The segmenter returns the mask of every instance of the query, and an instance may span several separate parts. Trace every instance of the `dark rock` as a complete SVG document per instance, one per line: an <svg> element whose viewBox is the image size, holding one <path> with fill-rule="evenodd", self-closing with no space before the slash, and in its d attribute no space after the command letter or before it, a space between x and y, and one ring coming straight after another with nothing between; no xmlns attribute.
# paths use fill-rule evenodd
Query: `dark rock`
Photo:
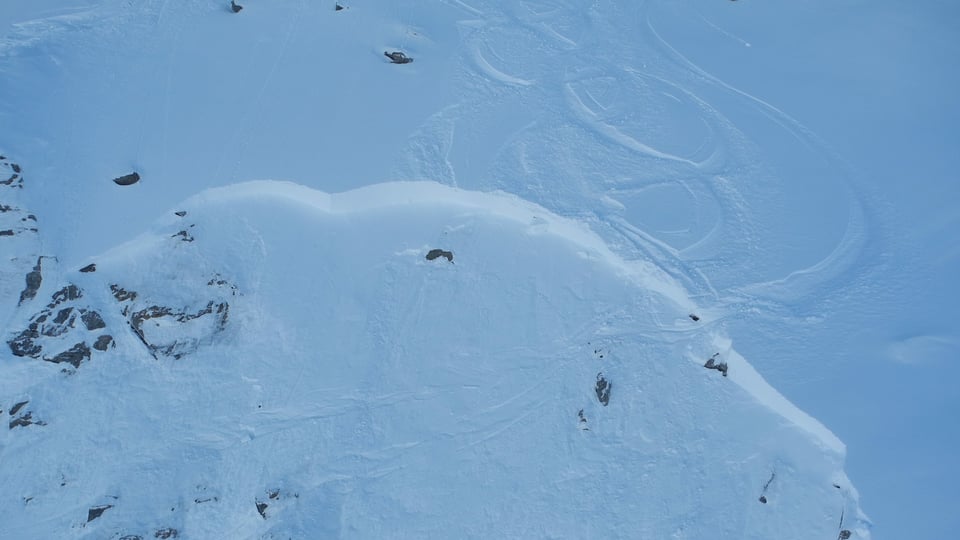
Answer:
<svg viewBox="0 0 960 540"><path fill-rule="evenodd" d="M175 213L178 217L182 217L186 216L187 212L185 211L176 211Z"/></svg>
<svg viewBox="0 0 960 540"><path fill-rule="evenodd" d="M98 518L107 510L113 507L113 505L103 505L97 506L88 509L88 516L87 521L88 523Z"/></svg>
<svg viewBox="0 0 960 540"><path fill-rule="evenodd" d="M96 270L96 266L95 262L85 266L79 270L82 273L88 273L95 272Z"/></svg>
<svg viewBox="0 0 960 540"><path fill-rule="evenodd" d="M344 9L344 7L338 3L336 3L335 6L335 11L339 11Z"/></svg>
<svg viewBox="0 0 960 540"><path fill-rule="evenodd" d="M40 325L40 333L45 336L52 337L60 336L67 332L75 326L76 316L75 310L70 306L59 311L51 323ZM46 319L47 315L44 313L34 322L38 323Z"/></svg>
<svg viewBox="0 0 960 540"><path fill-rule="evenodd" d="M86 344L85 342L76 343L76 344L66 351L60 353L51 358L44 358L45 361L56 363L68 363L72 365L76 368L85 360L89 361L91 354L90 348Z"/></svg>
<svg viewBox="0 0 960 540"><path fill-rule="evenodd" d="M113 342L112 336L108 335L100 335L97 339L93 345L93 348L99 351L106 351Z"/></svg>
<svg viewBox="0 0 960 540"><path fill-rule="evenodd" d="M142 536L136 535L126 535L121 537L117 540L143 540Z"/></svg>
<svg viewBox="0 0 960 540"><path fill-rule="evenodd" d="M37 263L34 266L32 271L28 272L25 278L26 283L25 288L21 293L18 305L22 305L25 301L33 299L36 295L42 283L42 278L41 265L42 257L38 257Z"/></svg>
<svg viewBox="0 0 960 540"><path fill-rule="evenodd" d="M8 230L0 230L0 236L14 236L15 232L10 229L6 229Z"/></svg>
<svg viewBox="0 0 960 540"><path fill-rule="evenodd" d="M121 186L127 186L132 185L136 183L140 180L140 175L136 172L134 172L129 174L122 176L113 179L114 183Z"/></svg>
<svg viewBox="0 0 960 540"><path fill-rule="evenodd" d="M73 307L66 307L68 308L61 309L56 316L53 321L56 324L62 324L67 321L73 311Z"/></svg>
<svg viewBox="0 0 960 540"><path fill-rule="evenodd" d="M137 296L137 293L133 291L128 291L121 287L115 284L111 284L110 288L114 296L118 301L123 302L129 300L135 300Z"/></svg>
<svg viewBox="0 0 960 540"><path fill-rule="evenodd" d="M234 0L231 0L231 9L233 13L238 13L244 8L240 5L236 4Z"/></svg>
<svg viewBox="0 0 960 540"><path fill-rule="evenodd" d="M21 168L18 164L14 163L11 163L10 166L15 173L22 173Z"/></svg>
<svg viewBox="0 0 960 540"><path fill-rule="evenodd" d="M171 317L178 322L185 323L205 316L212 315L216 317L215 332L221 330L225 327L229 317L229 304L225 302L217 303L210 301L205 307L195 313L175 312L169 307L155 305L133 313L130 317L131 328L138 337L154 355L158 353L167 356L172 356L177 359L183 355L193 351L198 345L197 339L193 337L160 344L150 342L144 330L144 324L150 320L163 317Z"/></svg>
<svg viewBox="0 0 960 540"><path fill-rule="evenodd" d="M19 177L20 176L16 174L12 174L8 179L4 181L0 181L0 185L6 185L11 186Z"/></svg>
<svg viewBox="0 0 960 540"><path fill-rule="evenodd" d="M15 210L15 208L11 207L12 206L0 204L0 213L3 213Z"/></svg>
<svg viewBox="0 0 960 540"><path fill-rule="evenodd" d="M413 62L413 58L407 56L402 52L397 51L391 52L384 51L384 54L392 63L397 64L405 64Z"/></svg>
<svg viewBox="0 0 960 540"><path fill-rule="evenodd" d="M840 531L838 538L838 540L848 540L852 535L851 531L845 529Z"/></svg>
<svg viewBox="0 0 960 540"><path fill-rule="evenodd" d="M91 331L106 327L106 324L98 312L94 311L89 311L82 314L81 319L87 329Z"/></svg>
<svg viewBox="0 0 960 540"><path fill-rule="evenodd" d="M25 401L19 402L13 405L9 412L10 416L13 416L17 414L23 407L29 403L29 399Z"/></svg>
<svg viewBox="0 0 960 540"><path fill-rule="evenodd" d="M607 406L609 402L612 385L603 376L602 372L597 374L597 378L595 387L595 391L598 399L602 405Z"/></svg>
<svg viewBox="0 0 960 540"><path fill-rule="evenodd" d="M426 260L434 260L440 257L445 257L449 262L453 263L453 255L451 251L447 251L440 249L431 249L426 255Z"/></svg>
<svg viewBox="0 0 960 540"><path fill-rule="evenodd" d="M181 230L170 237L180 237L181 240L187 242L194 242L194 237L185 230Z"/></svg>
<svg viewBox="0 0 960 540"><path fill-rule="evenodd" d="M698 322L700 319L700 317L695 314L690 313L689 316L694 322Z"/></svg>
<svg viewBox="0 0 960 540"><path fill-rule="evenodd" d="M705 368L709 369L713 369L721 372L724 377L726 377L728 370L728 366L725 361L721 361L717 362L716 359L719 354L720 353L716 353L708 359L704 365Z"/></svg>
<svg viewBox="0 0 960 540"><path fill-rule="evenodd" d="M760 496L758 500L762 503L765 504L767 503L767 500L765 496Z"/></svg>
<svg viewBox="0 0 960 540"><path fill-rule="evenodd" d="M42 351L42 347L34 341L39 337L36 324L34 323L29 327L21 332L17 337L7 342L13 354L19 357L28 357L37 358Z"/></svg>
<svg viewBox="0 0 960 540"><path fill-rule="evenodd" d="M179 530L172 528L164 528L162 529L158 529L154 534L155 538L163 539L176 538L179 536Z"/></svg>
<svg viewBox="0 0 960 540"><path fill-rule="evenodd" d="M279 490L272 490L268 492L268 498L272 500L275 500L279 498Z"/></svg>
<svg viewBox="0 0 960 540"><path fill-rule="evenodd" d="M48 308L53 308L57 305L63 302L77 299L82 297L82 291L76 286L72 284L69 284L53 294L51 298L52 302L48 304Z"/></svg>
<svg viewBox="0 0 960 540"><path fill-rule="evenodd" d="M263 519L267 519L266 510L267 509L269 505L266 503L260 501L256 501L256 507L258 512L261 516Z"/></svg>
<svg viewBox="0 0 960 540"><path fill-rule="evenodd" d="M33 424L38 423L32 420L32 412L28 412L23 415L9 422L9 429L13 429L17 427L26 427Z"/></svg>

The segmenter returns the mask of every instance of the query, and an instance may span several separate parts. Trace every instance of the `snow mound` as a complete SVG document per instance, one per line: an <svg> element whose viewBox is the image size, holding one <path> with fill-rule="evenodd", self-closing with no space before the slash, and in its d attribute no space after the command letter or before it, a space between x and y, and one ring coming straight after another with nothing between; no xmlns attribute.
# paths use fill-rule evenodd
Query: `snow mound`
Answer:
<svg viewBox="0 0 960 540"><path fill-rule="evenodd" d="M698 323L688 316L695 308L682 288L651 264L623 262L590 229L509 194L465 191L428 182L383 184L331 195L292 183L261 181L205 191L177 206L148 232L41 286L34 302L14 314L11 340L25 332L46 354L1 355L0 407L11 415L10 428L0 430L0 499L5 509L0 536L12 538L424 538L565 537L721 539L834 538L840 522L856 538L869 538L854 490L843 473L844 447L835 437L772 390L705 317ZM52 353L110 332L111 342L64 366ZM715 354L728 370L703 369L703 363ZM82 317L93 311L101 320L92 326Z"/></svg>

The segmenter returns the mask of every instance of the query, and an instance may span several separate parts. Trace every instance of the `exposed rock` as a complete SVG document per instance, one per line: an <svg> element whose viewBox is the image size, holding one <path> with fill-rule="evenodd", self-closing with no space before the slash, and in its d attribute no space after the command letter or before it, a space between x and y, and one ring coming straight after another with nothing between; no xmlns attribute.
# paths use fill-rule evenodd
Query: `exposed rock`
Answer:
<svg viewBox="0 0 960 540"><path fill-rule="evenodd" d="M108 335L100 335L97 339L93 345L93 349L100 351L106 351L113 342L112 336Z"/></svg>
<svg viewBox="0 0 960 540"><path fill-rule="evenodd" d="M852 535L851 531L846 529L844 529L839 532L838 540L848 540Z"/></svg>
<svg viewBox="0 0 960 540"><path fill-rule="evenodd" d="M23 331L15 338L7 342L13 354L19 357L30 357L37 358L42 351L42 347L38 345L35 341L39 336L36 323L32 323L28 328Z"/></svg>
<svg viewBox="0 0 960 540"><path fill-rule="evenodd" d="M233 13L238 13L244 8L240 5L235 3L235 0L231 0L231 9Z"/></svg>
<svg viewBox="0 0 960 540"><path fill-rule="evenodd" d="M190 242L194 242L194 238L186 230L182 230L170 236L174 238L180 237L181 241Z"/></svg>
<svg viewBox="0 0 960 540"><path fill-rule="evenodd" d="M123 302L129 300L135 300L138 294L134 291L128 291L121 287L115 284L111 284L110 288L114 296L119 302Z"/></svg>
<svg viewBox="0 0 960 540"><path fill-rule="evenodd" d="M107 510L113 507L113 505L103 505L97 506L88 509L88 516L87 521L88 523L98 518Z"/></svg>
<svg viewBox="0 0 960 540"><path fill-rule="evenodd" d="M122 176L113 179L114 183L121 186L127 186L132 185L136 183L140 180L140 175L136 172L134 172L129 174Z"/></svg>
<svg viewBox="0 0 960 540"><path fill-rule="evenodd" d="M44 358L45 361L56 363L68 363L72 365L76 368L85 360L89 361L91 356L91 351L85 342L76 343L76 344L69 349L56 355L52 358Z"/></svg>
<svg viewBox="0 0 960 540"><path fill-rule="evenodd" d="M758 500L763 504L767 504L767 499L765 495L771 484L774 481L776 473L774 471L770 477L764 485L762 490L761 495Z"/></svg>
<svg viewBox="0 0 960 540"><path fill-rule="evenodd" d="M10 166L15 173L22 173L21 168L18 164L14 163L11 163Z"/></svg>
<svg viewBox="0 0 960 540"><path fill-rule="evenodd" d="M9 422L9 429L13 429L17 427L26 427L35 423L32 419L32 412L28 412L23 415Z"/></svg>
<svg viewBox="0 0 960 540"><path fill-rule="evenodd" d="M121 537L117 540L143 540L142 536L136 535L126 535Z"/></svg>
<svg viewBox="0 0 960 540"><path fill-rule="evenodd" d="M428 260L432 260L436 259L440 257L445 257L449 262L453 263L453 255L451 251L447 251L440 249L432 249L427 253L426 258Z"/></svg>
<svg viewBox="0 0 960 540"><path fill-rule="evenodd" d="M98 312L94 311L87 311L81 315L81 319L87 329L91 331L107 327L106 324Z"/></svg>
<svg viewBox="0 0 960 540"><path fill-rule="evenodd" d="M82 273L86 273L95 272L96 270L96 266L95 262L85 266L79 270Z"/></svg>
<svg viewBox="0 0 960 540"><path fill-rule="evenodd" d="M196 337L188 337L169 339L169 336L153 336L148 330L147 322L156 319L169 318L179 323L188 323L206 317L212 317L210 328L204 333L208 335L218 332L224 328L229 316L229 304L225 302L216 303L210 300L205 307L195 313L177 312L168 307L154 305L142 310L134 312L130 317L130 324L135 333L154 355L159 354L167 356L172 356L176 359L195 350L200 344ZM155 326L160 326L158 322Z"/></svg>
<svg viewBox="0 0 960 540"><path fill-rule="evenodd" d="M17 414L23 407L29 403L29 400L24 400L26 401L19 402L13 405L9 412L10 416L13 416Z"/></svg>
<svg viewBox="0 0 960 540"><path fill-rule="evenodd" d="M721 361L717 362L716 359L719 354L720 353L716 353L708 359L704 365L704 367L708 369L712 369L720 371L725 378L728 371L728 366L725 361Z"/></svg>
<svg viewBox="0 0 960 540"><path fill-rule="evenodd" d="M266 511L269 505L267 503L259 501L256 501L256 507L258 512L264 520L265 519L267 518Z"/></svg>
<svg viewBox="0 0 960 540"><path fill-rule="evenodd" d="M402 52L398 51L390 52L385 51L384 54L392 63L397 64L405 64L413 62L413 58L407 56Z"/></svg>
<svg viewBox="0 0 960 540"><path fill-rule="evenodd" d="M337 3L335 5L335 11L339 11L344 9L344 8L341 4Z"/></svg>
<svg viewBox="0 0 960 540"><path fill-rule="evenodd" d="M73 312L73 307L66 307L68 308L61 309L56 316L53 321L56 324L62 324L66 322L70 317ZM47 336L52 334L47 334L44 332Z"/></svg>
<svg viewBox="0 0 960 540"><path fill-rule="evenodd" d="M700 319L700 317L695 314L690 313L689 316L694 322L698 322Z"/></svg>
<svg viewBox="0 0 960 540"><path fill-rule="evenodd" d="M154 536L155 538L164 539L175 538L179 537L179 530L172 528L162 528L155 531Z"/></svg>
<svg viewBox="0 0 960 540"><path fill-rule="evenodd" d="M182 217L186 216L187 212L185 211L176 211L175 213L178 217Z"/></svg>
<svg viewBox="0 0 960 540"><path fill-rule="evenodd" d="M0 236L14 236L15 232L11 229L6 229L8 230L0 230Z"/></svg>
<svg viewBox="0 0 960 540"><path fill-rule="evenodd" d="M82 297L82 292L76 285L70 284L55 292L52 296L52 302L47 307L51 309L57 305L66 301L74 300Z"/></svg>
<svg viewBox="0 0 960 540"><path fill-rule="evenodd" d="M602 405L607 406L609 402L612 385L603 376L602 372L597 374L597 378L595 387L595 391L598 399Z"/></svg>
<svg viewBox="0 0 960 540"><path fill-rule="evenodd" d="M41 312L41 315L33 322L40 323L40 334L50 337L54 337L62 335L75 327L76 313L72 307L60 309L53 321L46 323L48 312Z"/></svg>
<svg viewBox="0 0 960 540"><path fill-rule="evenodd" d="M16 209L8 205L6 205L0 204L0 213L3 213L11 211L16 210Z"/></svg>
<svg viewBox="0 0 960 540"><path fill-rule="evenodd" d="M578 413L578 428L582 430L589 431L589 429L587 426L587 420L584 414L584 410L580 409Z"/></svg>

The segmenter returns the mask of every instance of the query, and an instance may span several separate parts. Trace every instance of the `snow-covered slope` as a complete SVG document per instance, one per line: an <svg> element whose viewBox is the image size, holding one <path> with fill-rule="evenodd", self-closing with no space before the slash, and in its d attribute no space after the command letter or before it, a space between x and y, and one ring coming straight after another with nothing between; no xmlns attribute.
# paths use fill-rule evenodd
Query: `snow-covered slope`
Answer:
<svg viewBox="0 0 960 540"><path fill-rule="evenodd" d="M831 538L844 511L847 527L866 535L857 518L856 494L842 473L843 447L826 429L781 400L705 321L688 318L690 303L671 280L644 266L625 263L584 227L510 195L473 193L430 183L393 183L331 196L289 183L255 182L202 193L173 210L148 233L91 260L86 272L66 268L60 283L45 282L34 300L25 303L15 329L39 323L32 355L49 361L21 360L7 364L0 391L10 405L27 401L10 417L27 421L3 432L4 506L13 509L1 528L5 538L150 536L170 528L187 538L448 537L457 537ZM718 351L729 376L702 367ZM99 341L107 350L61 356ZM433 248L449 251L451 257L426 257Z"/></svg>
<svg viewBox="0 0 960 540"><path fill-rule="evenodd" d="M740 341L803 342L803 330L824 320L810 299L822 293L850 295L881 263L877 207L855 177L816 135L775 105L724 81L704 66L754 47L734 29L729 8L758 24L771 16L745 2L477 0L335 2L251 0L235 15L223 1L89 0L81 4L53 1L0 10L0 279L0 320L7 326L0 354L0 405L11 427L0 435L0 494L12 517L0 521L0 536L16 538L158 536L199 538L448 537L455 537L790 538L869 538L870 526L844 473L844 444L782 396L733 348ZM756 360L775 374L796 369L801 352ZM402 49L416 61L393 66L382 53ZM135 171L141 181L122 187L110 180Z"/></svg>

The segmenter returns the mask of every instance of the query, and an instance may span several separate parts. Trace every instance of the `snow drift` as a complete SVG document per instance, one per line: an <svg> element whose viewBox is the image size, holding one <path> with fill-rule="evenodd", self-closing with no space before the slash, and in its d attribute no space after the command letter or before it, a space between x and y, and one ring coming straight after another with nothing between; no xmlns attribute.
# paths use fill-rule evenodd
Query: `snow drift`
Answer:
<svg viewBox="0 0 960 540"><path fill-rule="evenodd" d="M432 183L388 183L334 195L289 183L264 181L205 191L171 210L149 232L48 280L14 315L10 340L36 323L38 353L3 360L0 405L11 416L11 428L0 430L0 500L6 510L0 536L15 538L252 538L569 537L725 539L835 539L841 518L857 539L869 537L860 523L855 491L842 472L844 448L826 429L791 406L760 378L712 325L708 313L697 323L688 316L694 306L672 280L650 266L624 262L586 227L509 194L469 192ZM111 335L110 343L72 362L55 362L58 352ZM713 354L729 364L729 376L702 367ZM93 312L103 321L92 328L80 315ZM449 250L452 259L425 257L433 249ZM62 319L56 332L42 332L51 319Z"/></svg>

